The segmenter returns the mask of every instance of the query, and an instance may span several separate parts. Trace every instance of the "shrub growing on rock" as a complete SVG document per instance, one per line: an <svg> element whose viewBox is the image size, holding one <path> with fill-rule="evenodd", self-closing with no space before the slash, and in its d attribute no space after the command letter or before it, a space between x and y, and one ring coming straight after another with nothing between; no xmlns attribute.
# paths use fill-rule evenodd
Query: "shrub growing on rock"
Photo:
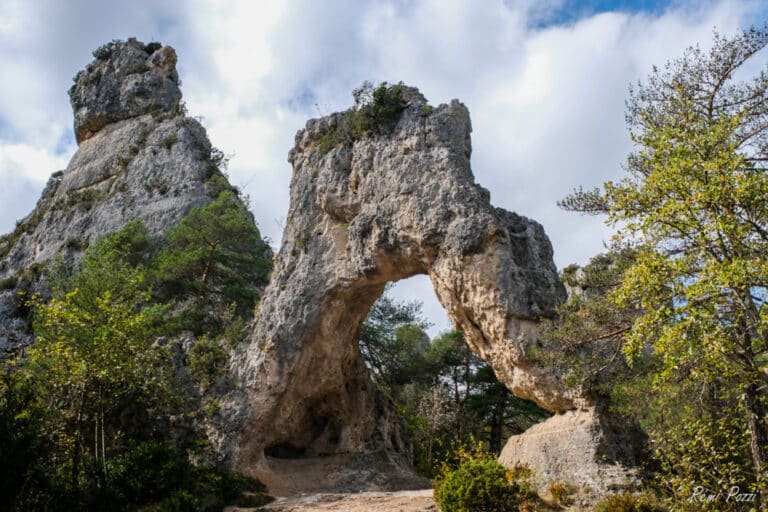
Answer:
<svg viewBox="0 0 768 512"><path fill-rule="evenodd" d="M403 86L402 82L395 84L382 83L375 87L371 82L366 81L358 88L353 91L355 106L346 111L338 123L324 134L319 143L320 153L325 154L338 144L350 143L389 127L395 123L406 106L406 101L402 98Z"/></svg>

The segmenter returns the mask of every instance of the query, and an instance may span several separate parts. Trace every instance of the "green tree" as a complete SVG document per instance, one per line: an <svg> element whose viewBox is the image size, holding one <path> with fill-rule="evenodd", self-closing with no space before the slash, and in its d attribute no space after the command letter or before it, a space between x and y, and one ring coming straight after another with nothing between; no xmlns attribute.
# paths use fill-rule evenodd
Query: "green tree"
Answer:
<svg viewBox="0 0 768 512"><path fill-rule="evenodd" d="M748 462L755 488L766 492L768 439L765 411L768 404L768 311L765 306L768 277L768 181L768 73L765 69L742 83L733 78L746 70L745 64L768 45L768 27L747 30L731 39L716 35L711 50L691 49L630 91L626 117L637 149L627 160L627 177L590 192L579 191L562 203L566 208L591 212L607 211L610 224L619 227L616 243L636 246L636 261L627 269L614 297L620 307L638 303L642 313L628 332L624 351L630 362L642 359L649 346L659 364L651 386L659 400L680 405L672 431L677 443L660 447L661 456L671 474L708 478L720 489L732 482L744 483L744 463ZM671 390L686 392L688 398L704 397L702 407L672 401ZM677 481L684 487L685 477Z"/></svg>
<svg viewBox="0 0 768 512"><path fill-rule="evenodd" d="M75 493L84 486L101 486L107 476L107 458L117 449L125 436L153 435L143 430L153 425L150 421L141 421L141 414L149 415L170 405L173 399L169 361L166 353L153 345L167 308L150 302L151 295L146 283L146 268L135 260L137 245L143 244L145 231L136 223L116 235L109 236L86 253L81 273L66 281L65 288L54 290L54 297L47 303L37 302L34 322L35 344L29 350L23 369L33 382L36 395L48 412L46 421L47 437L54 440L56 448L50 462L54 472L68 470L70 490ZM95 476L96 481L88 481L89 474ZM83 468L86 460L92 467Z"/></svg>
<svg viewBox="0 0 768 512"><path fill-rule="evenodd" d="M546 419L548 414L533 403L516 397L512 393L505 385L498 380L491 366L471 351L461 331L445 331L433 340L425 357L436 382L440 382L448 387L453 401L454 409L458 411L454 430L451 434L453 442L466 446L477 440L487 440L490 451L498 455L501 451L504 441L511 435L521 433L536 422Z"/></svg>
<svg viewBox="0 0 768 512"><path fill-rule="evenodd" d="M395 399L400 386L415 382L423 382L428 374L424 362L424 354L429 346L429 338L424 331L429 325L422 317L421 302L398 302L385 292L372 307L366 320L361 327L359 343L361 354L378 385Z"/></svg>
<svg viewBox="0 0 768 512"><path fill-rule="evenodd" d="M182 318L182 324L200 334L207 332L221 332L232 319L230 313L234 303L234 313L243 318L251 315L262 288L267 282L272 265L270 248L262 239L250 213L242 202L232 190L225 190L210 204L192 210L168 236L168 246L159 254L152 277L157 283L159 299L187 302Z"/></svg>
<svg viewBox="0 0 768 512"><path fill-rule="evenodd" d="M51 445L44 435L44 426L45 412L38 403L34 386L12 363L6 367L0 377L0 510L36 510L45 509L51 483L48 474L48 456L51 451Z"/></svg>
<svg viewBox="0 0 768 512"><path fill-rule="evenodd" d="M545 418L546 413L530 402L518 399L498 380L490 366L473 353L460 331L446 331L431 340L424 331L428 326L421 313L421 304L417 302L397 302L386 293L374 304L360 331L360 346L361 354L377 383L393 401L408 422L414 437L415 465L422 474L433 477L436 461L445 459L451 450L471 445L476 439L488 439L493 452L498 454L505 439L511 434L520 433L532 424Z"/></svg>
<svg viewBox="0 0 768 512"><path fill-rule="evenodd" d="M59 262L49 279L53 294L48 302L33 296L35 344L0 379L0 508L13 510L136 510L148 505L150 510L219 510L226 505L257 506L269 501L258 481L191 462L195 432L178 437L171 427L171 417L182 418L195 397L182 393L183 368L172 367L168 351L159 342L161 334L174 335L177 331L168 322L169 310L176 305L172 296L167 304L158 303L147 276L156 274L156 251L162 240L153 240L139 221L105 238L86 252L80 271L71 276ZM190 371L205 388L220 374L220 367L227 354L222 344L197 343L190 352ZM242 324L235 321L224 332L242 329Z"/></svg>
<svg viewBox="0 0 768 512"><path fill-rule="evenodd" d="M559 307L557 319L544 321L540 333L541 338L547 340L545 347L537 347L533 352L542 363L559 369L563 373L565 384L597 399L608 399L616 384L626 380L631 374L622 352L626 342L626 337L641 312L637 302L617 308L613 294L622 281L626 270L635 262L635 251L626 248L594 256L586 266L570 265L563 270L561 277L568 290L568 300Z"/></svg>

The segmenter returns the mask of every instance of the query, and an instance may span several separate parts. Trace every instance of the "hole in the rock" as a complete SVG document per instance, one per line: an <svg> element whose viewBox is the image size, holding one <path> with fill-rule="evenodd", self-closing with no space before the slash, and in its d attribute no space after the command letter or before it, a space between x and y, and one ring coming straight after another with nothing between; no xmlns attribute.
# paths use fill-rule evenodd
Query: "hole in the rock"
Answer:
<svg viewBox="0 0 768 512"><path fill-rule="evenodd" d="M265 455L276 458L285 459L294 459L306 457L306 448L296 446L288 442L281 442L268 446L264 451Z"/></svg>
<svg viewBox="0 0 768 512"><path fill-rule="evenodd" d="M409 433L414 445L415 466L426 476L431 476L435 461L447 455L434 447L438 445L447 449L481 440L485 447L498 454L510 436L519 434L534 424L547 418L550 414L531 402L516 397L497 378L491 366L473 353L461 332L455 330L446 312L438 301L429 276L418 275L388 285L382 295L373 305L360 330L359 345L361 354L373 380L407 421ZM387 439L389 445L396 451L401 444L398 435L390 432ZM382 403L377 409L377 414L386 414L387 407Z"/></svg>
<svg viewBox="0 0 768 512"><path fill-rule="evenodd" d="M432 283L427 275L416 275L409 278L398 281L390 284L387 289L387 294L399 302L417 301L421 302L423 315L430 324L426 330L427 334L432 338L444 331L453 329L453 326L449 318L447 313L438 300L433 287Z"/></svg>

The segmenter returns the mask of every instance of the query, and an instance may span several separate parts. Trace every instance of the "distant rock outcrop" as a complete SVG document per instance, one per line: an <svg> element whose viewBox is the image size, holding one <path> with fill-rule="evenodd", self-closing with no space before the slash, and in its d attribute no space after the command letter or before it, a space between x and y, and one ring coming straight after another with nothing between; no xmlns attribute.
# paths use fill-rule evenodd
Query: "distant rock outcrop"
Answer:
<svg viewBox="0 0 768 512"><path fill-rule="evenodd" d="M441 303L476 353L492 365L498 377L518 396L533 400L549 411L562 412L590 405L563 385L556 370L539 366L530 351L537 342L537 321L552 314L566 295L553 263L551 245L540 224L491 205L489 192L475 183L470 166L470 120L468 110L457 101L433 109L416 89L402 88L406 107L393 127L330 147L328 136L344 122L342 113L310 121L298 134L288 160L293 164L290 211L274 276L263 297L250 344L236 363L243 386L236 400L230 400L231 414L242 422L221 445L239 469L257 474L264 482L285 482L310 465L312 457L343 457L348 462L376 453L407 458L409 449L404 430L389 403L373 385L358 350L359 329L374 301L380 296L386 283L428 273ZM357 489L380 489L389 486L381 471L366 483L357 473ZM569 481L557 462L559 480Z"/></svg>
<svg viewBox="0 0 768 512"><path fill-rule="evenodd" d="M29 342L24 309L18 298L18 290L43 290L39 277L58 254L70 262L76 261L86 247L107 234L118 230L131 220L141 219L152 234L164 233L192 209L212 201L224 183L204 128L195 120L184 115L173 48L155 43L146 45L132 39L125 42L111 42L93 53L97 58L77 75L70 96L75 116L75 129L79 147L66 169L53 173L33 212L17 223L16 229L0 239L0 354L11 351Z"/></svg>

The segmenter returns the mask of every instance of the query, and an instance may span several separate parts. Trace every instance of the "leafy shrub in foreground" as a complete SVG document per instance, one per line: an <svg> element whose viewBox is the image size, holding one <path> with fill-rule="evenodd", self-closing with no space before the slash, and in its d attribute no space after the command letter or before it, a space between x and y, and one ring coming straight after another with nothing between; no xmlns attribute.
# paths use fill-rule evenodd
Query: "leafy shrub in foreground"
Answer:
<svg viewBox="0 0 768 512"><path fill-rule="evenodd" d="M664 512L663 508L650 502L644 497L631 494L622 494L609 496L595 505L594 512Z"/></svg>
<svg viewBox="0 0 768 512"><path fill-rule="evenodd" d="M516 510L522 498L520 485L511 478L506 468L490 457L466 459L456 470L450 471L438 482L435 493L435 498L442 512L507 512Z"/></svg>

